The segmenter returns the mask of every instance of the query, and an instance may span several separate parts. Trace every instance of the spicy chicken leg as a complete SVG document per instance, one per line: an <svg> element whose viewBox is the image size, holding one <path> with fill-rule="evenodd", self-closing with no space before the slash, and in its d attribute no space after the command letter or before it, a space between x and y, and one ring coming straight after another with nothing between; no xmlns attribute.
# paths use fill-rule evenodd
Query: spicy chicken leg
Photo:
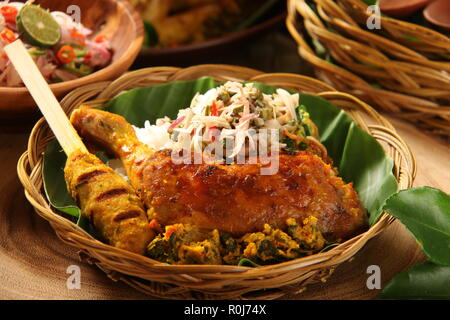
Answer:
<svg viewBox="0 0 450 320"><path fill-rule="evenodd" d="M232 164L228 165L214 164L177 164L172 161L170 150L156 151L139 142L132 127L123 117L100 110L81 108L72 113L71 121L82 137L100 145L120 158L125 168L131 183L149 210L150 219L156 219L162 226L178 223L190 224L203 229L216 229L238 235L262 230L265 223L277 228L285 228L287 218L293 218L300 221L312 215L318 219L317 227L328 240L335 240L353 235L366 225L366 214L351 183L346 185L341 178L335 176L333 168L316 155L300 151L293 154L279 154L279 171L273 175L260 175L261 164Z"/></svg>

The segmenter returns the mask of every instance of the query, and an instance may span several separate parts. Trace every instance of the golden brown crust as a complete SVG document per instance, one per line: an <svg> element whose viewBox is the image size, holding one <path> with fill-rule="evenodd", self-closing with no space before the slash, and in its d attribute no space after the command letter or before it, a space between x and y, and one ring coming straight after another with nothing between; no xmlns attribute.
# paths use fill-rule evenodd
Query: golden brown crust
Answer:
<svg viewBox="0 0 450 320"><path fill-rule="evenodd" d="M148 243L153 237L154 233L148 225L148 220L142 204L132 187L119 175L93 155L76 151L69 156L65 169L65 176L69 192L81 207L82 214L89 219L94 226L111 245L130 251L143 254Z"/></svg>
<svg viewBox="0 0 450 320"><path fill-rule="evenodd" d="M140 179L139 184L143 186L139 194L143 201L154 209L151 218L155 218L163 225L178 223L192 224L205 229L217 229L237 235L262 230L265 223L284 230L286 218L294 218L299 221L311 216L317 217L319 230L331 239L348 237L366 224L366 215L351 184L345 184L341 178L335 176L333 168L318 157L307 152L298 152L294 155L281 154L279 158L279 171L273 175L260 175L261 164L201 165L177 165L172 161L167 151L158 151L147 158L145 162L132 169Z"/></svg>

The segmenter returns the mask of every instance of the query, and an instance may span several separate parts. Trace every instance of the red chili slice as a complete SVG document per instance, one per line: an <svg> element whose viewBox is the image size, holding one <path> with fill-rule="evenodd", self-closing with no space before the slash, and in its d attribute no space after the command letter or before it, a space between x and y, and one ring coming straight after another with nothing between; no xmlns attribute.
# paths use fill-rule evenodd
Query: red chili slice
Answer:
<svg viewBox="0 0 450 320"><path fill-rule="evenodd" d="M94 40L94 42L99 43L101 43L107 41L108 37L105 35L99 35L101 36L97 36Z"/></svg>
<svg viewBox="0 0 450 320"><path fill-rule="evenodd" d="M65 64L72 62L75 58L76 54L74 48L68 45L64 45L58 50L57 55L58 60L62 63Z"/></svg>
<svg viewBox="0 0 450 320"><path fill-rule="evenodd" d="M215 101L212 102L211 111L211 115L214 116L218 116L218 111L217 106Z"/></svg>
<svg viewBox="0 0 450 320"><path fill-rule="evenodd" d="M15 23L18 12L17 8L13 6L2 6L0 10L6 22L11 23Z"/></svg>
<svg viewBox="0 0 450 320"><path fill-rule="evenodd" d="M85 35L82 34L75 29L74 28L71 32L71 36L75 41L77 43L83 45L85 45L86 39Z"/></svg>
<svg viewBox="0 0 450 320"><path fill-rule="evenodd" d="M0 32L0 37L5 41L9 43L10 43L16 40L16 36L15 36L14 32L6 28L4 30Z"/></svg>

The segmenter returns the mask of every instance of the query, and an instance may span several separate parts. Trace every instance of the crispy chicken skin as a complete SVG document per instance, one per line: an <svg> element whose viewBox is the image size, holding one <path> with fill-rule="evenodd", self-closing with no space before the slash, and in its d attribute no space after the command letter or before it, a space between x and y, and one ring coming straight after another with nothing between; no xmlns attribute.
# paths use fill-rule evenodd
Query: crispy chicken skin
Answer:
<svg viewBox="0 0 450 320"><path fill-rule="evenodd" d="M75 151L68 158L65 169L65 177L69 192L81 207L82 214L89 219L99 233L113 246L137 253L143 254L147 245L154 236L154 231L150 229L148 219L142 203L131 186L117 173L92 154Z"/></svg>
<svg viewBox="0 0 450 320"><path fill-rule="evenodd" d="M266 223L276 228L284 228L288 217L300 221L312 215L318 219L317 227L329 241L353 236L366 225L366 214L351 183L346 185L336 174L333 168L319 157L310 153L300 151L293 154L279 154L279 171L273 175L260 175L261 164L232 164L228 165L216 164L177 164L172 161L170 150L155 151L139 142L132 127L123 117L100 110L82 108L75 111L70 119L82 137L98 144L120 158L125 167L131 183L148 209L150 219L155 219L162 225L180 223L189 224L205 229L217 229L236 235L262 230Z"/></svg>

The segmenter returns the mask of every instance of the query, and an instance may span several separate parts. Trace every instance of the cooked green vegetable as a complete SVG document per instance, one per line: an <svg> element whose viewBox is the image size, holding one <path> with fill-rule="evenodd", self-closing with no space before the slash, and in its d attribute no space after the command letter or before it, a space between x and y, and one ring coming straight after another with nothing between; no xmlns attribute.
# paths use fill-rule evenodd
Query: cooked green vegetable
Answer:
<svg viewBox="0 0 450 320"><path fill-rule="evenodd" d="M73 73L80 76L84 76L88 75L93 72L93 69L89 66L86 64L79 62L73 61L67 64L64 64L64 69Z"/></svg>
<svg viewBox="0 0 450 320"><path fill-rule="evenodd" d="M165 232L158 235L149 245L147 249L147 255L154 259L171 264L238 264L244 260L265 264L284 261L316 253L323 249L327 243L316 226L317 218L310 216L298 224L295 219L287 219L287 230L283 231L272 227L267 224L261 232L248 233L241 237L234 238L229 234L215 230L208 232L200 230L193 226L185 224L166 225Z"/></svg>
<svg viewBox="0 0 450 320"><path fill-rule="evenodd" d="M46 54L46 51L45 50L41 50L35 47L32 47L29 51L28 49L29 54L33 56L41 56Z"/></svg>

